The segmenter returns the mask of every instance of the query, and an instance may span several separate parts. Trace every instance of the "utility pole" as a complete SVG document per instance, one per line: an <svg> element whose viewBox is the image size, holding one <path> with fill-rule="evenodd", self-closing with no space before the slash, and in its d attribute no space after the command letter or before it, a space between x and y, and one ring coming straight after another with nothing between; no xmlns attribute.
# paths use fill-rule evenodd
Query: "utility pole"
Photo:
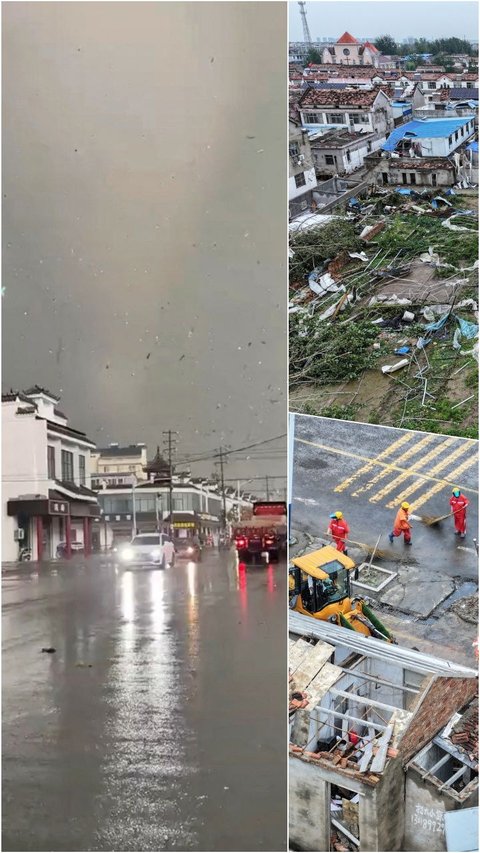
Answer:
<svg viewBox="0 0 480 853"><path fill-rule="evenodd" d="M178 433L169 429L168 431L163 431L163 435L167 437L164 440L164 446L166 446L168 458L169 472L169 537L173 539L173 453L176 448L176 437Z"/></svg>
<svg viewBox="0 0 480 853"><path fill-rule="evenodd" d="M223 531L225 532L227 524L226 511L226 496L225 491L224 468L224 454L223 449L221 446L219 455L220 459L221 485L222 494L223 516Z"/></svg>
<svg viewBox="0 0 480 853"><path fill-rule="evenodd" d="M265 477L266 487L266 500L269 501L270 501L269 479L269 477L268 476Z"/></svg>

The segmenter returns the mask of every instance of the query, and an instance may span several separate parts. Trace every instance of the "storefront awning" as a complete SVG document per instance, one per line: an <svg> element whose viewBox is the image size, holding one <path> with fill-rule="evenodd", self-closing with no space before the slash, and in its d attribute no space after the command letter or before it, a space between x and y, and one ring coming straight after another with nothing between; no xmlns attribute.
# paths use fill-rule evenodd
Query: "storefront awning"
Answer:
<svg viewBox="0 0 480 853"><path fill-rule="evenodd" d="M21 515L36 517L69 516L78 518L91 517L97 517L101 514L98 505L83 500L67 499L61 493L54 490L49 490L48 497L44 495L26 495L8 500L7 505L7 513L9 517Z"/></svg>

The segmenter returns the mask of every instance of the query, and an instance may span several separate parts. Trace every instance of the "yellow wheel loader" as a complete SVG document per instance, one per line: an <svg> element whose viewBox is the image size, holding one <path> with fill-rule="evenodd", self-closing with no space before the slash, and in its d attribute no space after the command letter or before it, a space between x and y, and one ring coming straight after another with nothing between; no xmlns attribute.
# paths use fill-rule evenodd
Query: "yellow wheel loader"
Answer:
<svg viewBox="0 0 480 853"><path fill-rule="evenodd" d="M351 597L351 572L356 576L356 565L350 558L329 545L309 554L293 559L289 571L289 603L291 609L308 616L354 630L367 636L372 636L390 643L395 643L394 637L373 612L370 606L360 597Z"/></svg>

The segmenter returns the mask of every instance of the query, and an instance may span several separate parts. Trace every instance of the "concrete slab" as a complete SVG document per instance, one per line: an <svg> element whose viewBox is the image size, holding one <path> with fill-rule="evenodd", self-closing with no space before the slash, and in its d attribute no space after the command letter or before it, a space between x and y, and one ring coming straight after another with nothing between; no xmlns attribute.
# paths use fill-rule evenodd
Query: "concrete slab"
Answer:
<svg viewBox="0 0 480 853"><path fill-rule="evenodd" d="M405 567L397 581L392 585L380 596L379 601L384 605L400 610L405 613L424 618L430 616L437 607L450 595L454 592L455 586L453 580L446 579L439 574L422 578L417 568Z"/></svg>
<svg viewBox="0 0 480 853"><path fill-rule="evenodd" d="M388 585L392 582L397 575L397 573L386 569L374 564L363 562L358 567L358 580L353 581L354 588L364 589L374 593L379 593Z"/></svg>

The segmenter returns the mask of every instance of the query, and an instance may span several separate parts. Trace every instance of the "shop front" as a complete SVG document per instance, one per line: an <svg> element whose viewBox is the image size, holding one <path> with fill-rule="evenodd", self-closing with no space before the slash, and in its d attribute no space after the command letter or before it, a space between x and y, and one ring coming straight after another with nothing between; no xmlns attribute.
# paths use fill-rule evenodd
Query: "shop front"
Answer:
<svg viewBox="0 0 480 853"><path fill-rule="evenodd" d="M88 557L92 552L92 521L98 516L99 510L97 505L85 500L68 499L54 490L49 490L49 496L28 496L11 499L7 502L7 514L15 519L15 539L18 543L18 554L23 547L30 549L33 560L41 562L51 560L58 556L59 546L63 557L68 559L77 551L81 550Z"/></svg>

